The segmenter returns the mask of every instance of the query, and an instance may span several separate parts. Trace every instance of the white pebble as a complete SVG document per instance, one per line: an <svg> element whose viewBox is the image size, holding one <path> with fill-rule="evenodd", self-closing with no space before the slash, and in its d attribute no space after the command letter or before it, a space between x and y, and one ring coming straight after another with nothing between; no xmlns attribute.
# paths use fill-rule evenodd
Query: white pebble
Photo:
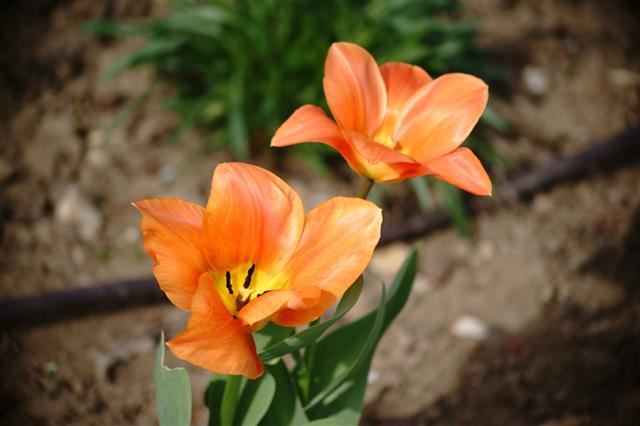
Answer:
<svg viewBox="0 0 640 426"><path fill-rule="evenodd" d="M527 90L532 94L538 96L544 95L547 91L550 83L549 78L547 71L542 68L529 65L525 67L522 72L522 77L525 86Z"/></svg>
<svg viewBox="0 0 640 426"><path fill-rule="evenodd" d="M457 319L452 325L450 330L453 335L459 338L477 340L483 340L487 338L489 334L489 328L484 322L477 318L469 315L465 315Z"/></svg>

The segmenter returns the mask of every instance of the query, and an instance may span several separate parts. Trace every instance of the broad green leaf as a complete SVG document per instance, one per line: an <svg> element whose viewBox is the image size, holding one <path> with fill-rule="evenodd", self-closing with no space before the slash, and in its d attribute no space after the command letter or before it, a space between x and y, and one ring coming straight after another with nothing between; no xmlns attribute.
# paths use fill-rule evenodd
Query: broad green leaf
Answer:
<svg viewBox="0 0 640 426"><path fill-rule="evenodd" d="M314 395L310 402L305 407L306 412L312 410L324 400L328 398L336 390L346 384L345 388L348 388L348 380L355 380L354 373L361 369L363 364L369 364L376 346L381 336L385 318L386 298L386 290L384 285L382 285L382 292L378 309L374 312L376 313L374 321L371 327L368 331L368 336L363 345L358 347L357 355L347 367L339 374L325 387L321 391ZM339 353L340 347L332 347Z"/></svg>
<svg viewBox="0 0 640 426"><path fill-rule="evenodd" d="M234 420L234 424L244 426L257 425L264 416L269 408L274 397L276 388L276 381L267 371L259 379L248 381L243 390L239 401L236 407L236 412Z"/></svg>
<svg viewBox="0 0 640 426"><path fill-rule="evenodd" d="M191 391L189 377L185 369L181 368L169 369L164 364L164 358L165 344L164 333L162 333L156 354L154 370L154 376L158 421L161 426L176 426L189 425L192 411Z"/></svg>
<svg viewBox="0 0 640 426"><path fill-rule="evenodd" d="M371 330L374 326L379 311L375 310L356 321L340 327L321 339L317 344L310 375L311 379L310 396L312 400L327 388L335 386L334 381L339 377L345 377L345 372L350 372L345 381L320 403L306 412L310 419L319 419L329 417L338 417L348 424L357 424L360 415L366 387L368 372L375 348L374 344L367 357L350 371L360 354L360 350L367 342ZM408 299L417 270L417 249L413 249L406 259L395 278L386 301L381 329L376 343L402 309Z"/></svg>
<svg viewBox="0 0 640 426"><path fill-rule="evenodd" d="M259 424L263 426L270 426L275 425L282 426L307 424L308 420L303 409L294 383L290 373L283 361L279 360L275 365L267 365L266 368L268 373L275 379L276 385L275 393L277 397L273 399L271 405Z"/></svg>
<svg viewBox="0 0 640 426"><path fill-rule="evenodd" d="M283 327L271 322L257 332L253 334L254 339L258 353L261 353L266 348L273 346L292 335L295 329L288 327Z"/></svg>
<svg viewBox="0 0 640 426"><path fill-rule="evenodd" d="M208 426L217 426L221 425L221 416L220 418L223 395L226 383L227 376L215 373L212 373L210 383L205 393L204 403L209 408L209 419Z"/></svg>
<svg viewBox="0 0 640 426"><path fill-rule="evenodd" d="M362 278L359 278L347 291L342 298L333 316L329 319L323 322L310 326L302 332L295 334L272 346L266 348L259 354L262 360L265 361L288 354L295 350L308 346L314 342L332 325L341 318L354 306L358 299L362 289Z"/></svg>

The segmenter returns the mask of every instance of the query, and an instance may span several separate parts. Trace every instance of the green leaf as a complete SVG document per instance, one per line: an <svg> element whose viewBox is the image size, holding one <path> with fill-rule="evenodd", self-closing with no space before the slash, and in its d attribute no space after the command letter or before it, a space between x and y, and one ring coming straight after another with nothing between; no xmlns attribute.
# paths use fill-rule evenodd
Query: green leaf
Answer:
<svg viewBox="0 0 640 426"><path fill-rule="evenodd" d="M386 290L384 285L382 285L382 292L378 309L377 308L374 321L371 327L366 330L360 329L359 331L368 332L368 336L363 345L357 347L358 351L356 356L349 365L344 368L342 372L335 377L324 389L313 396L311 400L305 408L307 411L311 410L325 399L329 399L332 393L346 383L348 388L348 379L353 379L353 373L358 371L365 363L369 364L376 346L381 336L385 317L386 299ZM333 349L340 354L340 346L334 346ZM350 341L343 341L343 345L349 345Z"/></svg>
<svg viewBox="0 0 640 426"><path fill-rule="evenodd" d="M342 298L333 316L329 319L323 322L310 326L303 331L287 338L280 342L263 350L259 355L263 361L265 361L288 354L295 350L305 347L313 343L332 325L341 318L354 306L358 299L362 289L362 278L359 278L347 291Z"/></svg>
<svg viewBox="0 0 640 426"><path fill-rule="evenodd" d="M386 300L381 328L375 342L366 357L361 358L360 348L368 344L370 332L379 320L380 310L375 310L356 321L340 327L317 342L313 363L310 367L312 380L310 390L312 401L327 388L334 388L333 392L325 397L321 404L317 403L306 412L311 420L329 417L337 417L347 424L357 424L360 414L367 382L367 377L376 344L389 326L402 309L408 299L417 270L417 249L413 249L403 264L395 278ZM339 386L335 387L335 380L339 377L345 378Z"/></svg>
<svg viewBox="0 0 640 426"><path fill-rule="evenodd" d="M208 426L218 426L221 424L220 411L220 407L222 406L222 402L227 376L221 375L216 373L212 373L210 383L205 393L204 401L209 410L209 419Z"/></svg>
<svg viewBox="0 0 640 426"><path fill-rule="evenodd" d="M276 385L275 392L278 398L274 398L267 412L259 424L263 426L280 425L284 426L289 425L298 425L307 424L308 420L303 409L294 383L290 373L283 361L279 360L276 364L266 366L267 371L275 380Z"/></svg>
<svg viewBox="0 0 640 426"><path fill-rule="evenodd" d="M234 421L234 425L257 425L264 416L269 408L274 397L276 388L276 380L267 372L256 380L248 381L244 388L236 409L236 413Z"/></svg>
<svg viewBox="0 0 640 426"><path fill-rule="evenodd" d="M156 396L157 413L160 426L174 426L189 425L192 411L191 391L189 377L185 369L181 368L169 369L164 364L165 341L163 332L161 336L156 354L154 370L154 377Z"/></svg>
<svg viewBox="0 0 640 426"><path fill-rule="evenodd" d="M255 333L253 335L257 350L259 354L266 348L271 347L282 341L293 334L294 329L290 327L283 327L271 322Z"/></svg>

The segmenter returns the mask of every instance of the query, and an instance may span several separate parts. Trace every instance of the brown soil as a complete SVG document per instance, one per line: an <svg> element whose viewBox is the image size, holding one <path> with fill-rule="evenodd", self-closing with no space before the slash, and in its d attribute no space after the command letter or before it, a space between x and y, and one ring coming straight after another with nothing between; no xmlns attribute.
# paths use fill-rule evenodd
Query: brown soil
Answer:
<svg viewBox="0 0 640 426"><path fill-rule="evenodd" d="M498 206L475 219L473 237L464 239L453 230L442 231L421 240L421 268L411 300L378 349L371 376L364 424L423 424L556 425L635 424L640 415L640 292L640 169L635 164L562 186L524 202ZM135 48L136 42L100 42L78 28L83 20L111 16L122 18L148 17L163 11L147 2L40 1L27 8L11 2L4 17L0 42L0 100L0 297L14 297L147 275L150 263L141 250L137 213L128 205L131 200L156 196L177 196L198 202L205 200L213 166L230 157L226 152L201 153L198 134L192 134L178 147L167 142L178 120L160 108L154 95L120 127L110 130L115 111L144 92L151 78L145 72L134 72L108 82L100 77L113 61ZM580 150L639 121L640 58L637 52L637 9L623 2L465 2L465 15L479 18L481 43L492 51L505 76L492 95L492 105L513 124L507 134L484 133L516 172ZM186 318L168 304L1 334L0 424L151 424L155 423L150 363L159 332L175 335ZM311 206L331 195L352 193L352 182L315 180L301 165L289 160L281 172ZM368 274L390 280L410 246L404 242L379 250ZM208 374L190 368L194 392L194 424L206 424L207 412L200 400ZM466 317L483 331L463 334L455 328ZM377 297L369 290L352 315L361 314ZM271 168L273 160L266 156L255 161Z"/></svg>

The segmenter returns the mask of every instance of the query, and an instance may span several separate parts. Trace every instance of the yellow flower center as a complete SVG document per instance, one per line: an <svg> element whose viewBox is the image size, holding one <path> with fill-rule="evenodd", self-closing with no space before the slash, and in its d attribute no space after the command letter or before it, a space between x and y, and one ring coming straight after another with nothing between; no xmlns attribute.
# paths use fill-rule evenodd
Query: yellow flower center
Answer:
<svg viewBox="0 0 640 426"><path fill-rule="evenodd" d="M393 149L395 147L395 143L392 138L393 131L395 130L395 126L398 118L398 113L394 111L388 111L384 119L372 138L376 142L383 145Z"/></svg>
<svg viewBox="0 0 640 426"><path fill-rule="evenodd" d="M287 281L278 276L270 276L256 268L255 263L238 267L226 272L223 276L213 275L216 285L218 293L224 305L230 314L236 316L241 309L251 301L269 291L286 287Z"/></svg>

